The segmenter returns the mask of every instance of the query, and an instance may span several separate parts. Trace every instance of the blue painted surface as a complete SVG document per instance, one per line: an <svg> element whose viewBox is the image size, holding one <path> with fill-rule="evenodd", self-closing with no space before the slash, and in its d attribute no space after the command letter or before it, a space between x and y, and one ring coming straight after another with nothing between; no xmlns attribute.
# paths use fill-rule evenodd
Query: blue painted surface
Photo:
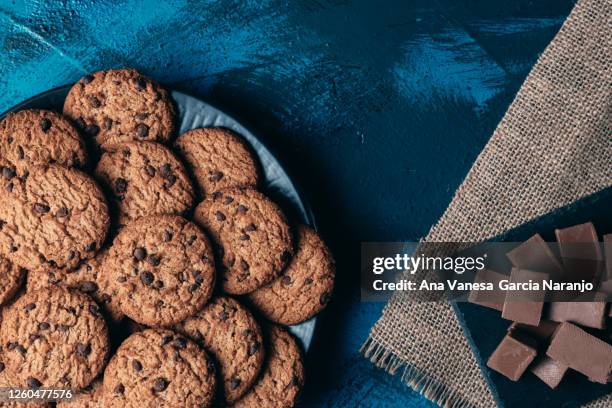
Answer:
<svg viewBox="0 0 612 408"><path fill-rule="evenodd" d="M85 72L108 67L133 66L175 88L200 97L236 117L260 136L286 163L312 204L323 232L338 260L338 289L327 313L321 319L313 351L309 356L309 383L303 399L306 406L345 407L431 407L430 403L364 360L357 352L383 305L359 303L359 241L414 240L425 234L445 208L455 190L503 114L532 65L559 28L574 3L569 0L532 0L344 1L339 0L253 1L102 1L66 0L62 1L3 1L0 5L0 111L49 88L75 81Z"/></svg>

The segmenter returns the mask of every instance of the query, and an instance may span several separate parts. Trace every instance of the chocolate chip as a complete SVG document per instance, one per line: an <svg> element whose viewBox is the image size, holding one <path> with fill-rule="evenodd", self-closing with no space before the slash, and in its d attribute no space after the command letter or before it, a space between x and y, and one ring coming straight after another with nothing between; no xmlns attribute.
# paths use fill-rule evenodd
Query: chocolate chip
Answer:
<svg viewBox="0 0 612 408"><path fill-rule="evenodd" d="M175 347L176 347L179 349L184 349L187 345L187 340L181 337L177 337L174 342Z"/></svg>
<svg viewBox="0 0 612 408"><path fill-rule="evenodd" d="M139 360L134 360L132 361L132 365L133 369L137 372L139 372L141 371L143 367Z"/></svg>
<svg viewBox="0 0 612 408"><path fill-rule="evenodd" d="M291 285L292 281L291 277L287 275L284 275L282 279L282 284L286 286L287 286Z"/></svg>
<svg viewBox="0 0 612 408"><path fill-rule="evenodd" d="M58 331L63 332L67 332L70 328L70 326L62 324L61 324L56 327L57 332Z"/></svg>
<svg viewBox="0 0 612 408"><path fill-rule="evenodd" d="M6 185L5 190L10 193L13 190L14 186L12 182L11 182Z"/></svg>
<svg viewBox="0 0 612 408"><path fill-rule="evenodd" d="M68 208L65 207L60 207L56 213L56 217L61 218L65 217L67 216L69 212Z"/></svg>
<svg viewBox="0 0 612 408"><path fill-rule="evenodd" d="M87 125L84 129L84 133L88 136L92 137L96 137L98 135L99 131L100 130L98 126L94 124L89 124L91 125Z"/></svg>
<svg viewBox="0 0 612 408"><path fill-rule="evenodd" d="M120 276L116 278L116 281L120 283L123 283L127 281L127 278L124 276Z"/></svg>
<svg viewBox="0 0 612 408"><path fill-rule="evenodd" d="M187 244L190 245L194 243L192 242L195 242L197 238L195 235L190 236L187 240Z"/></svg>
<svg viewBox="0 0 612 408"><path fill-rule="evenodd" d="M5 364L1 362L0 363L0 372L4 371L5 367Z"/></svg>
<svg viewBox="0 0 612 408"><path fill-rule="evenodd" d="M10 180L11 179L14 177L15 177L16 173L14 169L9 167L2 167L2 173L3 177Z"/></svg>
<svg viewBox="0 0 612 408"><path fill-rule="evenodd" d="M137 261L141 261L145 259L147 255L146 249L142 247L137 247L133 252L133 256Z"/></svg>
<svg viewBox="0 0 612 408"><path fill-rule="evenodd" d="M12 350L16 348L18 344L19 343L13 342L8 342L7 344L7 348L8 350Z"/></svg>
<svg viewBox="0 0 612 408"><path fill-rule="evenodd" d="M38 324L39 331L40 330L48 330L50 328L50 324L46 322L42 322Z"/></svg>
<svg viewBox="0 0 612 408"><path fill-rule="evenodd" d="M293 376L291 381L291 385L294 386L298 386L300 382L299 378L295 376Z"/></svg>
<svg viewBox="0 0 612 408"><path fill-rule="evenodd" d="M20 354L25 355L27 352L26 348L23 346L19 344L17 344L15 348Z"/></svg>
<svg viewBox="0 0 612 408"><path fill-rule="evenodd" d="M330 295L327 291L320 296L320 304L322 305L326 305L329 301L330 299Z"/></svg>
<svg viewBox="0 0 612 408"><path fill-rule="evenodd" d="M88 308L89 311L91 315L98 317L101 316L101 313L97 305L91 304L90 304Z"/></svg>
<svg viewBox="0 0 612 408"><path fill-rule="evenodd" d="M40 203L35 203L33 206L34 211L39 214L44 214L48 212L49 212L50 208L48 205Z"/></svg>
<svg viewBox="0 0 612 408"><path fill-rule="evenodd" d="M122 178L119 178L115 180L115 191L120 194L122 194L126 192L128 184L127 180L126 180Z"/></svg>
<svg viewBox="0 0 612 408"><path fill-rule="evenodd" d="M49 131L52 125L51 121L49 119L45 118L44 118L40 120L40 127L43 132L46 133Z"/></svg>
<svg viewBox="0 0 612 408"><path fill-rule="evenodd" d="M244 231L248 232L252 232L256 230L257 228L255 224L252 223L248 225L244 228Z"/></svg>
<svg viewBox="0 0 612 408"><path fill-rule="evenodd" d="M127 148L123 149L123 153L122 151L124 157L129 157L131 156L131 152L129 148Z"/></svg>
<svg viewBox="0 0 612 408"><path fill-rule="evenodd" d="M260 346L260 344L258 343L255 343L251 344L248 350L248 356L252 356L253 355L259 350Z"/></svg>
<svg viewBox="0 0 612 408"><path fill-rule="evenodd" d="M160 289L164 287L164 285L163 281L159 280L158 280L154 282L153 287L157 289Z"/></svg>
<svg viewBox="0 0 612 408"><path fill-rule="evenodd" d="M233 391L234 390L240 386L241 382L241 380L240 379L235 377L234 379L233 377L230 383L230 387Z"/></svg>
<svg viewBox="0 0 612 408"><path fill-rule="evenodd" d="M14 140L12 136L8 136L7 141L8 144L10 145L13 141Z"/></svg>
<svg viewBox="0 0 612 408"><path fill-rule="evenodd" d="M241 204L237 206L237 212L243 214L247 212L248 208L245 206Z"/></svg>
<svg viewBox="0 0 612 408"><path fill-rule="evenodd" d="M249 265L245 260L241 259L240 264L242 270L244 271L248 271L249 269Z"/></svg>
<svg viewBox="0 0 612 408"><path fill-rule="evenodd" d="M167 181L164 184L164 188L168 188L172 186L176 183L177 179L177 178L174 174L171 175L167 177Z"/></svg>
<svg viewBox="0 0 612 408"><path fill-rule="evenodd" d="M125 390L125 389L124 385L121 383L120 383L115 387L114 392L116 394L123 394Z"/></svg>
<svg viewBox="0 0 612 408"><path fill-rule="evenodd" d="M290 260L291 258L291 253L287 251L283 251L281 255L280 254L280 259L282 262L286 262Z"/></svg>
<svg viewBox="0 0 612 408"><path fill-rule="evenodd" d="M93 242L92 242L88 245L85 248L85 249L87 252L91 252L95 251L97 244L95 241Z"/></svg>
<svg viewBox="0 0 612 408"><path fill-rule="evenodd" d="M220 211L217 211L215 215L217 220L220 221L224 221L226 220L226 216Z"/></svg>
<svg viewBox="0 0 612 408"><path fill-rule="evenodd" d="M250 240L250 238L248 234L242 234L241 236L240 234L239 240L243 241Z"/></svg>
<svg viewBox="0 0 612 408"><path fill-rule="evenodd" d="M28 377L26 381L28 388L32 389L36 389L42 386L42 383L37 379L33 377Z"/></svg>
<svg viewBox="0 0 612 408"><path fill-rule="evenodd" d="M6 226L6 222L2 220L0 220L0 232L4 226L5 224Z"/></svg>
<svg viewBox="0 0 612 408"><path fill-rule="evenodd" d="M92 82L94 80L94 76L90 74L83 76L82 80L84 84L88 84Z"/></svg>
<svg viewBox="0 0 612 408"><path fill-rule="evenodd" d="M145 124L141 123L136 126L136 133L138 137L143 138L147 138L149 134L149 126L148 126Z"/></svg>
<svg viewBox="0 0 612 408"><path fill-rule="evenodd" d="M76 349L76 350L79 355L83 357L87 357L91 352L92 351L91 346L92 345L88 344L78 343Z"/></svg>
<svg viewBox="0 0 612 408"><path fill-rule="evenodd" d="M310 278L306 278L305 280L305 284L308 285L312 284L313 282L314 281Z"/></svg>
<svg viewBox="0 0 612 408"><path fill-rule="evenodd" d="M209 181L216 182L222 179L223 175L223 173L219 171L215 171L213 172L212 172L209 178Z"/></svg>
<svg viewBox="0 0 612 408"><path fill-rule="evenodd" d="M14 245L10 245L9 250L9 252L13 253L17 251L18 249L18 247Z"/></svg>
<svg viewBox="0 0 612 408"><path fill-rule="evenodd" d="M172 240L173 235L171 231L166 230L162 235L162 239L164 242L168 242Z"/></svg>
<svg viewBox="0 0 612 408"><path fill-rule="evenodd" d="M142 271L140 275L140 279L143 284L147 286L151 285L154 279L154 277L152 273L148 271Z"/></svg>
<svg viewBox="0 0 612 408"><path fill-rule="evenodd" d="M112 128L113 122L111 118L106 117L103 122L104 124L104 128L107 130L111 130Z"/></svg>
<svg viewBox="0 0 612 408"><path fill-rule="evenodd" d="M95 282L91 281L85 281L80 283L80 290L85 293L92 293L97 291L98 290L98 286Z"/></svg>
<svg viewBox="0 0 612 408"><path fill-rule="evenodd" d="M167 344L171 342L173 340L173 336L167 335L166 335L162 337L162 346Z"/></svg>
<svg viewBox="0 0 612 408"><path fill-rule="evenodd" d="M145 79L141 77L137 77L134 81L135 85L137 90L142 91L146 89L147 85Z"/></svg>
<svg viewBox="0 0 612 408"><path fill-rule="evenodd" d="M153 387L156 392L161 392L165 390L168 386L169 384L168 380L162 377L158 377L154 382L154 383Z"/></svg>
<svg viewBox="0 0 612 408"><path fill-rule="evenodd" d="M219 319L222 321L226 321L229 317L228 313L224 310L219 313Z"/></svg>
<svg viewBox="0 0 612 408"><path fill-rule="evenodd" d="M145 112L139 112L141 113L137 113L135 116L136 119L142 121L146 119L149 115L149 113Z"/></svg>
<svg viewBox="0 0 612 408"><path fill-rule="evenodd" d="M190 285L188 289L189 293L192 293L199 289L200 285L201 284L195 283L191 285Z"/></svg>
<svg viewBox="0 0 612 408"><path fill-rule="evenodd" d="M18 146L17 149L18 159L23 160L25 156L24 149L23 150L22 146Z"/></svg>
<svg viewBox="0 0 612 408"><path fill-rule="evenodd" d="M170 165L170 164L167 163L159 167L159 169L161 176L165 178L169 177L172 173L172 169Z"/></svg>
<svg viewBox="0 0 612 408"><path fill-rule="evenodd" d="M156 172L156 171L154 167L150 165L146 165L145 167L145 171L150 177L154 177Z"/></svg>
<svg viewBox="0 0 612 408"><path fill-rule="evenodd" d="M99 99L95 96L92 95L88 97L89 102L92 108L99 108L101 105L101 103Z"/></svg>
<svg viewBox="0 0 612 408"><path fill-rule="evenodd" d="M212 193L211 196L214 199L212 200L216 200L221 197L222 194L220 192L216 191Z"/></svg>
<svg viewBox="0 0 612 408"><path fill-rule="evenodd" d="M233 202L235 200L230 196L226 196L223 202L225 204L229 204Z"/></svg>
<svg viewBox="0 0 612 408"><path fill-rule="evenodd" d="M157 255L149 255L147 258L147 262L153 266L159 266L161 261L160 257Z"/></svg>
<svg viewBox="0 0 612 408"><path fill-rule="evenodd" d="M30 311L35 309L36 308L36 304L34 303L31 303L27 304L24 308L25 310L29 312Z"/></svg>
<svg viewBox="0 0 612 408"><path fill-rule="evenodd" d="M111 296L109 294L105 293L100 296L101 301L105 304L107 304L111 302Z"/></svg>

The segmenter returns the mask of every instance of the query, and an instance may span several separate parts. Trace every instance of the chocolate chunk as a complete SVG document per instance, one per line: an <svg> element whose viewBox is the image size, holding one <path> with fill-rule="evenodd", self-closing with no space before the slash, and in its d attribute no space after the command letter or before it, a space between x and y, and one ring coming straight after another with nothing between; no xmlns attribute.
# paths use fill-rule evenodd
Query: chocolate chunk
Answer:
<svg viewBox="0 0 612 408"><path fill-rule="evenodd" d="M142 123L136 126L136 133L138 137L143 138L147 138L149 134L149 126L146 125Z"/></svg>
<svg viewBox="0 0 612 408"><path fill-rule="evenodd" d="M499 282L504 279L508 279L508 276L489 269L481 269L475 274L474 283L479 284L484 284L489 283L493 284L494 289L492 291L472 290L469 295L468 300L471 303L501 311L502 311L505 300L506 293L499 288Z"/></svg>
<svg viewBox="0 0 612 408"><path fill-rule="evenodd" d="M29 312L30 311L35 309L36 308L36 304L34 303L31 303L27 304L24 308L25 310Z"/></svg>
<svg viewBox="0 0 612 408"><path fill-rule="evenodd" d="M120 194L122 194L126 192L127 191L128 181L123 178L117 178L115 181L115 191Z"/></svg>
<svg viewBox="0 0 612 408"><path fill-rule="evenodd" d="M80 356L85 357L89 356L90 353L91 355L92 348L91 350L91 346L88 342L88 344L78 343L76 349L77 352Z"/></svg>
<svg viewBox="0 0 612 408"><path fill-rule="evenodd" d="M161 261L160 257L157 255L149 255L147 258L147 262L153 266L159 266Z"/></svg>
<svg viewBox="0 0 612 408"><path fill-rule="evenodd" d="M584 326L599 329L604 329L607 315L606 311L607 305L606 298L606 294L599 292L595 293L586 293L581 297L576 298L569 302L551 302L548 311L548 319L557 322L570 322ZM594 301L586 301L591 299Z"/></svg>
<svg viewBox="0 0 612 408"><path fill-rule="evenodd" d="M527 240L506 254L514 267L536 271L546 273L553 278L561 277L562 267L559 261L552 251L550 247L542 238L539 234L535 234Z"/></svg>
<svg viewBox="0 0 612 408"><path fill-rule="evenodd" d="M86 75L81 79L84 84L88 84L92 82L94 80L94 76L90 74L89 74L87 75Z"/></svg>
<svg viewBox="0 0 612 408"><path fill-rule="evenodd" d="M18 146L17 149L18 159L23 160L25 156L24 149L23 150L22 146Z"/></svg>
<svg viewBox="0 0 612 408"><path fill-rule="evenodd" d="M172 240L173 236L172 232L168 231L164 231L163 236L162 234L162 239L164 242L168 242Z"/></svg>
<svg viewBox="0 0 612 408"><path fill-rule="evenodd" d="M48 330L50 328L50 324L46 322L40 322L38 325L39 330Z"/></svg>
<svg viewBox="0 0 612 408"><path fill-rule="evenodd" d="M508 328L507 330L509 333L513 333L517 332L535 340L540 344L548 344L549 340L552 336L557 327L558 327L559 323L553 321L547 320L541 320L538 326L533 326L531 325L513 322Z"/></svg>
<svg viewBox="0 0 612 408"><path fill-rule="evenodd" d="M243 214L247 212L248 210L249 209L245 206L241 204L237 206L237 212Z"/></svg>
<svg viewBox="0 0 612 408"><path fill-rule="evenodd" d="M531 366L530 371L548 385L551 389L555 389L559 384L563 378L569 367L547 356L544 356L538 360Z"/></svg>
<svg viewBox="0 0 612 408"><path fill-rule="evenodd" d="M252 223L248 225L244 228L245 233L246 232L252 232L256 230L258 228L255 226L256 225Z"/></svg>
<svg viewBox="0 0 612 408"><path fill-rule="evenodd" d="M2 173L3 177L10 180L11 179L14 177L15 177L16 173L14 169L9 167L2 167Z"/></svg>
<svg viewBox="0 0 612 408"><path fill-rule="evenodd" d="M101 106L101 102L100 101L96 96L90 95L88 98L89 103L92 108L98 108Z"/></svg>
<svg viewBox="0 0 612 408"><path fill-rule="evenodd" d="M200 288L200 284L197 283L197 282L191 285L190 285L188 289L189 293L192 293L196 291Z"/></svg>
<svg viewBox="0 0 612 408"><path fill-rule="evenodd" d="M147 255L146 249L142 247L137 247L133 252L133 256L137 261L141 261L145 259Z"/></svg>
<svg viewBox="0 0 612 408"><path fill-rule="evenodd" d="M145 171L150 177L154 177L156 173L156 171L154 167L150 165L146 165L145 167Z"/></svg>
<svg viewBox="0 0 612 408"><path fill-rule="evenodd" d="M65 207L60 207L56 213L56 217L61 218L65 217L67 216L69 212L68 208Z"/></svg>
<svg viewBox="0 0 612 408"><path fill-rule="evenodd" d="M11 182L6 185L5 190L10 193L13 190L14 186L12 182Z"/></svg>
<svg viewBox="0 0 612 408"><path fill-rule="evenodd" d="M519 337L512 334L507 334L487 361L487 366L505 376L513 381L517 381L523 374L531 363L535 358L537 353L535 341L526 337Z"/></svg>
<svg viewBox="0 0 612 408"><path fill-rule="evenodd" d="M222 321L226 321L229 317L228 313L224 310L219 313L219 319Z"/></svg>
<svg viewBox="0 0 612 408"><path fill-rule="evenodd" d="M284 275L282 278L282 283L284 286L288 286L291 285L292 281L291 277L287 275Z"/></svg>
<svg viewBox="0 0 612 408"><path fill-rule="evenodd" d="M566 282L578 282L583 279L589 282L593 282L599 275L603 268L603 255L598 240L597 234L592 223L586 223L562 229L555 230L555 232L564 268L563 280Z"/></svg>
<svg viewBox="0 0 612 408"><path fill-rule="evenodd" d="M540 322L544 303L545 291L534 291L521 290L517 291L508 291L505 300L502 312L502 318L521 323L537 326ZM544 281L549 276L543 273L517 268L512 268L510 280L510 284L518 284L531 282L538 283L541 289Z"/></svg>
<svg viewBox="0 0 612 408"><path fill-rule="evenodd" d="M258 343L255 343L251 344L248 350L248 355L249 357L253 355L259 350L260 346L260 344Z"/></svg>
<svg viewBox="0 0 612 408"><path fill-rule="evenodd" d="M154 385L153 387L156 392L161 392L165 390L168 386L169 385L169 381L161 376L154 381Z"/></svg>
<svg viewBox="0 0 612 408"><path fill-rule="evenodd" d="M184 349L187 345L187 340L181 337L177 337L174 342L175 347L176 347L179 349Z"/></svg>
<svg viewBox="0 0 612 408"><path fill-rule="evenodd" d="M160 175L164 178L168 178L172 173L172 169L170 165L170 164L167 163L159 167Z"/></svg>
<svg viewBox="0 0 612 408"><path fill-rule="evenodd" d="M153 287L157 289L160 289L164 287L164 285L163 281L159 280L158 280L154 282Z"/></svg>
<svg viewBox="0 0 612 408"><path fill-rule="evenodd" d="M32 389L36 389L42 386L42 383L37 379L33 377L28 377L26 381L28 388Z"/></svg>
<svg viewBox="0 0 612 408"><path fill-rule="evenodd" d="M3 370L4 372L5 366L5 364L1 362L0 363L0 374Z"/></svg>
<svg viewBox="0 0 612 408"><path fill-rule="evenodd" d="M137 372L139 372L141 371L143 367L139 360L134 360L132 361L132 365L133 369Z"/></svg>
<svg viewBox="0 0 612 408"><path fill-rule="evenodd" d="M242 270L244 271L248 271L250 268L249 264L245 261L246 260L241 259L240 264Z"/></svg>
<svg viewBox="0 0 612 408"><path fill-rule="evenodd" d="M242 234L239 236L239 240L243 241L250 240L250 236L247 234Z"/></svg>
<svg viewBox="0 0 612 408"><path fill-rule="evenodd" d="M190 245L194 243L197 238L195 235L190 236L187 240L187 244Z"/></svg>
<svg viewBox="0 0 612 408"><path fill-rule="evenodd" d="M215 214L216 219L219 221L224 221L226 220L226 216L220 211L217 211Z"/></svg>
<svg viewBox="0 0 612 408"><path fill-rule="evenodd" d="M313 283L313 280L310 278L306 278L305 280L305 284L309 285Z"/></svg>
<svg viewBox="0 0 612 408"><path fill-rule="evenodd" d="M141 77L137 77L134 81L134 83L136 87L137 90L142 91L146 89L147 85L145 79Z"/></svg>
<svg viewBox="0 0 612 408"><path fill-rule="evenodd" d="M546 353L549 357L587 376L591 381L606 384L612 372L612 346L572 324L565 322L560 324L553 337L550 345Z"/></svg>
<svg viewBox="0 0 612 408"><path fill-rule="evenodd" d="M46 133L51 129L52 125L51 121L49 119L45 118L44 118L40 120L40 127L43 132Z"/></svg>
<svg viewBox="0 0 612 408"><path fill-rule="evenodd" d="M50 207L48 205L41 203L35 203L33 206L34 211L39 214L44 214L50 211Z"/></svg>
<svg viewBox="0 0 612 408"><path fill-rule="evenodd" d="M112 128L113 122L111 118L106 117L103 122L104 124L104 128L107 130L111 130Z"/></svg>
<svg viewBox="0 0 612 408"><path fill-rule="evenodd" d="M148 271L142 271L140 275L140 279L143 284L147 286L151 285L154 279L154 277L152 273Z"/></svg>
<svg viewBox="0 0 612 408"><path fill-rule="evenodd" d="M115 387L114 392L116 394L123 394L125 390L125 389L124 385L121 383L120 383Z"/></svg>
<svg viewBox="0 0 612 408"><path fill-rule="evenodd" d="M229 196L226 196L224 199L223 203L225 204L229 204L233 202L234 201L233 197Z"/></svg>

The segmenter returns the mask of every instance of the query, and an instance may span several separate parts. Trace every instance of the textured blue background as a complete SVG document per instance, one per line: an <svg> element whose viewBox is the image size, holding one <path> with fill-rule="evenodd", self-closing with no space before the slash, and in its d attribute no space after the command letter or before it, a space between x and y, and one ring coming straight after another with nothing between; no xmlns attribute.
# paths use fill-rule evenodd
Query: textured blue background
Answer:
<svg viewBox="0 0 612 408"><path fill-rule="evenodd" d="M323 233L338 258L338 289L329 310L321 319L313 351L309 355L309 385L304 397L305 406L429 407L433 405L365 361L357 352L383 305L358 303L359 241L414 240L424 235L446 206L453 193L502 116L534 62L558 30L574 3L569 0L531 0L343 1L339 0L251 1L101 1L67 0L63 1L0 2L0 111L52 87L73 82L86 72L107 67L134 66L170 86L202 98L241 120L280 155L311 201Z"/></svg>

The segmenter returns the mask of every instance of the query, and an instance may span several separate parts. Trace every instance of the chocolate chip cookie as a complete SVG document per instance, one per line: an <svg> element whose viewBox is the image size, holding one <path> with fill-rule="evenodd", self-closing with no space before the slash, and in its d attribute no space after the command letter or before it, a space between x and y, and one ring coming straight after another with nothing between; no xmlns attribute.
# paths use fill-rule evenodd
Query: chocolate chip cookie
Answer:
<svg viewBox="0 0 612 408"><path fill-rule="evenodd" d="M72 270L64 268L58 268L46 267L28 272L27 287L28 292L52 286L61 286L78 290L91 296L100 305L107 316L114 321L119 321L124 317L119 307L115 289L111 288L108 274L102 272L102 265L106 256L108 256L108 250L103 248L94 258L83 261L76 269Z"/></svg>
<svg viewBox="0 0 612 408"><path fill-rule="evenodd" d="M0 393L4 400L0 402L0 408L45 408L49 407L49 404L42 402L28 402L8 401L4 399L9 396L8 390L18 388L14 383L13 379L8 375L4 362L0 361ZM0 349L0 354L3 352ZM0 356L0 360L3 358Z"/></svg>
<svg viewBox="0 0 612 408"><path fill-rule="evenodd" d="M93 179L78 170L57 165L32 166L29 176L23 181L15 182L14 191L7 194L0 194L0 252L17 265L33 270L44 266L75 268L82 260L92 258L105 240L109 225L109 217L108 208L102 192Z"/></svg>
<svg viewBox="0 0 612 408"><path fill-rule="evenodd" d="M222 128L199 128L188 131L180 136L175 143L176 149L192 171L203 196L224 189L238 187L256 187L258 183L259 173L255 157L244 140L230 130Z"/></svg>
<svg viewBox="0 0 612 408"><path fill-rule="evenodd" d="M131 220L149 215L160 214L184 214L192 207L194 198L193 188L183 166L172 153L169 149L157 143L149 142L129 142L109 145L96 167L95 174L113 198L113 203L118 211L119 224L124 224Z"/></svg>
<svg viewBox="0 0 612 408"><path fill-rule="evenodd" d="M334 261L330 251L317 233L307 226L299 225L297 232L298 240L297 251L282 275L269 285L258 289L248 295L251 304L259 310L269 320L286 325L293 325L309 319L320 311L327 305L333 289L335 273Z"/></svg>
<svg viewBox="0 0 612 408"><path fill-rule="evenodd" d="M224 398L228 404L237 400L252 386L263 364L264 354L261 331L257 323L249 311L232 298L222 296L214 299L195 315L176 326L176 330L190 337L210 352L217 362L223 384Z"/></svg>
<svg viewBox="0 0 612 408"><path fill-rule="evenodd" d="M32 166L56 163L70 167L83 167L87 161L87 156L84 144L76 130L67 119L54 112L45 110L23 110L18 112L8 114L0 123L0 188L10 190L15 177L20 178L27 176Z"/></svg>
<svg viewBox="0 0 612 408"><path fill-rule="evenodd" d="M175 107L168 92L155 82L132 69L118 69L96 72L85 76L72 87L64 102L64 114L73 120L81 130L86 138L91 138L96 145L134 140L167 142L173 134L175 126Z"/></svg>
<svg viewBox="0 0 612 408"><path fill-rule="evenodd" d="M160 215L142 218L129 224L121 230L113 242L103 267L103 271L108 274L112 290L116 290L120 308L124 314L137 322L150 326L169 326L180 322L200 309L209 299L212 293L215 279L214 260L211 245L202 231L194 224L178 216Z"/></svg>
<svg viewBox="0 0 612 408"><path fill-rule="evenodd" d="M245 294L269 283L277 277L291 258L293 250L291 233L285 217L279 207L261 193L249 188L222 190L212 194L196 207L194 218L211 236L216 246L221 264L221 284L224 291L231 294Z"/></svg>
<svg viewBox="0 0 612 408"><path fill-rule="evenodd" d="M257 407L294 407L299 393L304 383L304 366L301 351L295 339L284 329L278 326L269 326L267 346L267 360L261 376L251 390L232 406L248 408Z"/></svg>
<svg viewBox="0 0 612 408"><path fill-rule="evenodd" d="M0 330L0 338L4 351L4 362L9 373L18 387L35 389L41 387L69 389L78 390L88 385L103 369L109 350L107 327L99 308L91 298L79 292L61 288L50 288L24 294L3 312L3 320Z"/></svg>
<svg viewBox="0 0 612 408"><path fill-rule="evenodd" d="M103 396L105 407L112 408L143 408L172 407L197 408L211 406L215 393L216 383L214 367L206 353L190 340L169 330L148 329L132 335L122 343L105 370L103 384Z"/></svg>
<svg viewBox="0 0 612 408"><path fill-rule="evenodd" d="M75 394L72 399L59 401L56 405L56 408L105 408L104 406L102 390L102 380L97 378L94 382Z"/></svg>
<svg viewBox="0 0 612 408"><path fill-rule="evenodd" d="M0 306L4 305L8 301L15 295L21 286L26 275L26 270L16 265L6 258L0 256Z"/></svg>

